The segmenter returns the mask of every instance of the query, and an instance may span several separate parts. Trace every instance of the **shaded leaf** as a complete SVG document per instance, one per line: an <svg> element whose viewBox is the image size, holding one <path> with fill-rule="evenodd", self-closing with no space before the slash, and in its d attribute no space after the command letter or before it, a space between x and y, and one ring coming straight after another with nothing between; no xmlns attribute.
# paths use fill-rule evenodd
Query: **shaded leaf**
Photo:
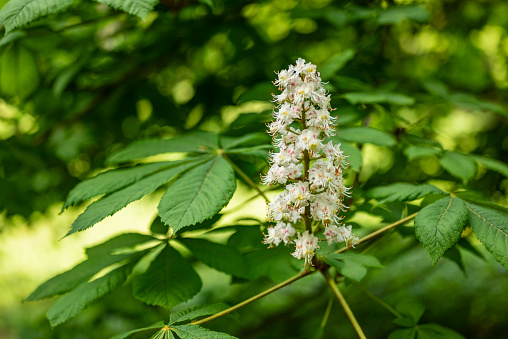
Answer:
<svg viewBox="0 0 508 339"><path fill-rule="evenodd" d="M159 330L164 326L164 322L161 321L151 326L146 327L129 331L117 334L109 339L124 339L130 336L130 335L139 333L147 331Z"/></svg>
<svg viewBox="0 0 508 339"><path fill-rule="evenodd" d="M174 306L188 300L200 291L202 285L201 280L190 264L174 249L168 244L152 262L146 272L136 277L133 281L133 292L134 296L142 301L151 305L159 305L170 309Z"/></svg>
<svg viewBox="0 0 508 339"><path fill-rule="evenodd" d="M355 281L359 281L366 275L367 271L367 267L382 267L378 260L374 256L357 254L358 253L344 253L342 254L332 253L326 256L325 261L330 265L334 267L344 276Z"/></svg>
<svg viewBox="0 0 508 339"><path fill-rule="evenodd" d="M471 180L476 175L477 167L475 161L469 156L449 151L444 153L443 157L439 160L444 169L452 175L460 179L465 183Z"/></svg>
<svg viewBox="0 0 508 339"><path fill-rule="evenodd" d="M75 0L10 0L0 11L0 24L4 26L7 33L18 27L20 27L47 15L60 12L68 8Z"/></svg>
<svg viewBox="0 0 508 339"><path fill-rule="evenodd" d="M389 334L388 339L414 339L416 335L416 330L413 326L413 328L399 329L396 330Z"/></svg>
<svg viewBox="0 0 508 339"><path fill-rule="evenodd" d="M377 204L383 204L388 202L403 201L410 201L422 198L428 194L445 194L445 192L438 188L432 185L428 184L395 183L385 186L381 186L370 189L367 193L369 197L377 199L381 199Z"/></svg>
<svg viewBox="0 0 508 339"><path fill-rule="evenodd" d="M501 106L495 103L481 100L477 98L472 95L464 93L458 93L450 96L450 100L456 105L470 110L477 111L488 111L492 112L497 113L504 116L504 117L508 117L508 110Z"/></svg>
<svg viewBox="0 0 508 339"><path fill-rule="evenodd" d="M418 339L465 339L463 335L449 328L436 324L430 323L432 324L425 324L417 326L417 331Z"/></svg>
<svg viewBox="0 0 508 339"><path fill-rule="evenodd" d="M419 321L423 314L425 310L425 306L418 302L419 301L411 300L403 300L396 305L396 310L400 312L403 316L405 316L411 319L413 323L413 325L416 325Z"/></svg>
<svg viewBox="0 0 508 339"><path fill-rule="evenodd" d="M158 208L159 214L163 222L172 228L175 233L184 227L195 224L211 217L217 213L228 203L236 189L236 181L234 171L230 165L220 155L211 160L187 172L177 181L170 187L161 199Z"/></svg>
<svg viewBox="0 0 508 339"><path fill-rule="evenodd" d="M381 130L376 129L368 127L352 127L350 128L345 128L337 130L337 137L344 140L351 142L364 143L371 143L376 145L385 146L392 146L396 144L396 139L390 134Z"/></svg>
<svg viewBox="0 0 508 339"><path fill-rule="evenodd" d="M203 239L182 238L178 240L191 251L194 256L207 265L220 271L243 278L248 278L249 274L248 269L248 262L235 248L211 242Z"/></svg>
<svg viewBox="0 0 508 339"><path fill-rule="evenodd" d="M475 235L491 254L493 254L496 260L508 270L508 217L507 215L491 209L468 203L466 203L469 214L469 220Z"/></svg>
<svg viewBox="0 0 508 339"><path fill-rule="evenodd" d="M467 209L463 201L455 197L451 196L437 201L423 208L417 215L415 219L415 232L416 236L430 255L434 266L439 259L443 255L445 251L455 245L459 240L463 229L468 219Z"/></svg>
<svg viewBox="0 0 508 339"><path fill-rule="evenodd" d="M382 25L391 24L397 24L405 20L410 20L418 22L426 22L430 19L430 15L424 8L420 6L415 6L409 5L407 6L401 6L391 7L385 10L380 12L377 19L378 23Z"/></svg>
<svg viewBox="0 0 508 339"><path fill-rule="evenodd" d="M18 44L14 44L4 49L0 56L0 92L6 96L15 96L24 97L32 93L37 88L40 79L37 61L33 53L27 49Z"/></svg>
<svg viewBox="0 0 508 339"><path fill-rule="evenodd" d="M498 160L482 156L474 155L470 156L480 164L489 169L497 172L505 176L506 177L508 177L508 164Z"/></svg>
<svg viewBox="0 0 508 339"><path fill-rule="evenodd" d="M413 105L415 101L414 98L398 93L367 92L350 92L343 95L344 98L352 104L357 104L361 103L365 104L380 103L387 103L397 105Z"/></svg>
<svg viewBox="0 0 508 339"><path fill-rule="evenodd" d="M272 93L277 89L274 85L268 82L263 82L257 84L240 95L235 103L240 104L249 101L259 101L268 102L274 99L273 98Z"/></svg>
<svg viewBox="0 0 508 339"><path fill-rule="evenodd" d="M206 316L218 313L228 308L228 305L221 303L216 304L208 305L200 305L189 308L178 312L172 313L170 315L169 325L179 322L183 322L188 320L192 320L199 317Z"/></svg>
<svg viewBox="0 0 508 339"><path fill-rule="evenodd" d="M237 338L226 333L213 331L196 325L177 325L170 328L182 339L232 339Z"/></svg>
<svg viewBox="0 0 508 339"><path fill-rule="evenodd" d="M196 166L197 162L188 162L181 165L163 170L152 175L143 178L131 185L114 192L89 205L85 211L73 222L71 229L66 236L91 227L108 216L112 215L131 203L153 192L160 187L175 179L178 175L192 167Z"/></svg>
<svg viewBox="0 0 508 339"><path fill-rule="evenodd" d="M112 7L126 12L132 15L136 15L142 19L144 19L149 12L152 11L155 5L158 4L158 0L97 0L97 1L105 4Z"/></svg>
<svg viewBox="0 0 508 339"><path fill-rule="evenodd" d="M412 146L412 145L405 148L403 152L410 161L419 158L428 156L437 155L441 154L442 151L439 149L429 147L417 146Z"/></svg>
<svg viewBox="0 0 508 339"><path fill-rule="evenodd" d="M341 69L346 65L346 63L353 59L355 55L355 51L351 49L348 49L336 55L335 55L319 68L320 75L323 80L327 80L334 75Z"/></svg>

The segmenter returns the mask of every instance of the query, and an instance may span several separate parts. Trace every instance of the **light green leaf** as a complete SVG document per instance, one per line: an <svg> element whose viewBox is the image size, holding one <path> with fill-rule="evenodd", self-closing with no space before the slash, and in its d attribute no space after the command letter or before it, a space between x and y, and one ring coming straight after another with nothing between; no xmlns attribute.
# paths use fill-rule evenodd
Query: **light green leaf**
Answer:
<svg viewBox="0 0 508 339"><path fill-rule="evenodd" d="M404 183L396 183L385 186L374 187L367 192L367 196L380 200L377 204L383 204L388 202L403 201L411 201L422 198L428 194L445 194L445 192L435 186L428 184L416 184Z"/></svg>
<svg viewBox="0 0 508 339"><path fill-rule="evenodd" d="M114 252L122 248L135 246L155 239L149 236L133 233L126 233L111 239L97 246L87 249L88 260L84 261L68 271L58 275L50 279L41 285L27 297L27 301L39 300L60 294L66 293L82 283L87 281L94 275L103 269L111 265L119 262L133 255L140 255L144 252L113 255Z"/></svg>
<svg viewBox="0 0 508 339"><path fill-rule="evenodd" d="M492 102L481 100L472 95L464 93L458 93L450 96L451 102L457 106L465 108L470 110L477 111L488 111L496 113L505 116L503 117L508 117L508 110L502 106Z"/></svg>
<svg viewBox="0 0 508 339"><path fill-rule="evenodd" d="M146 272L140 275L133 280L133 292L134 296L142 301L151 305L159 305L170 309L174 306L188 300L200 291L202 285L201 280L190 264L175 250L168 245L159 254L152 262Z"/></svg>
<svg viewBox="0 0 508 339"><path fill-rule="evenodd" d="M234 171L232 168L222 156L217 156L211 160L187 172L174 184L169 188L160 201L158 208L159 214L163 222L172 228L175 233L184 227L195 224L211 217L217 213L228 203L236 189L236 183Z"/></svg>
<svg viewBox="0 0 508 339"><path fill-rule="evenodd" d="M475 235L491 254L493 254L496 260L508 270L508 215L499 212L491 209L468 203L466 203L469 214L469 220Z"/></svg>
<svg viewBox="0 0 508 339"><path fill-rule="evenodd" d="M163 170L152 175L143 178L131 185L114 192L89 205L87 209L76 219L72 225L71 229L66 236L91 227L108 216L112 215L131 203L154 191L161 186L175 180L178 175L192 167L196 166L197 162L188 162L181 165Z"/></svg>
<svg viewBox="0 0 508 339"><path fill-rule="evenodd" d="M331 253L324 259L328 264L336 268L340 273L346 277L355 281L359 281L366 275L367 271L367 267L374 267L378 268L382 266L377 259L373 256L354 253L342 253L344 254Z"/></svg>
<svg viewBox="0 0 508 339"><path fill-rule="evenodd" d="M220 303L216 304L208 305L200 305L177 312L170 314L169 325L194 319L200 317L215 314L224 310L228 308L228 305Z"/></svg>
<svg viewBox="0 0 508 339"><path fill-rule="evenodd" d="M471 180L475 176L477 171L477 167L475 161L469 156L461 154L454 152L445 152L443 156L440 160L441 164L445 170L454 176L462 180L464 184Z"/></svg>
<svg viewBox="0 0 508 339"><path fill-rule="evenodd" d="M508 164L498 160L482 156L475 155L471 155L472 158L485 167L489 169L497 172L505 176L506 177L508 177Z"/></svg>
<svg viewBox="0 0 508 339"><path fill-rule="evenodd" d="M249 270L247 261L235 248L215 243L203 239L181 238L177 240L180 242L191 251L193 255L207 265L218 270L238 277L247 278L249 277Z"/></svg>
<svg viewBox="0 0 508 339"><path fill-rule="evenodd" d="M416 330L413 326L412 328L400 329L398 329L392 332L388 337L388 339L414 339L416 336Z"/></svg>
<svg viewBox="0 0 508 339"><path fill-rule="evenodd" d="M407 158L411 161L418 158L435 155L439 155L442 151L438 149L429 147L419 146L413 146L411 145L404 149L403 153L407 156Z"/></svg>
<svg viewBox="0 0 508 339"><path fill-rule="evenodd" d="M417 215L415 219L415 232L416 236L430 255L434 266L439 259L443 255L445 251L455 245L459 241L463 229L468 219L467 209L463 201L455 197L451 196L437 201L423 208Z"/></svg>
<svg viewBox="0 0 508 339"><path fill-rule="evenodd" d="M170 328L182 339L232 339L237 338L226 333L212 331L197 325L180 325L178 326L174 326Z"/></svg>
<svg viewBox="0 0 508 339"><path fill-rule="evenodd" d="M83 283L73 290L60 298L51 306L46 315L52 327L54 327L74 317L84 308L90 303L115 289L124 283L131 272L133 267L133 264L127 264L112 271L104 276L90 282Z"/></svg>
<svg viewBox="0 0 508 339"><path fill-rule="evenodd" d="M397 105L413 105L415 101L414 98L398 93L369 92L350 92L343 95L344 98L352 104L357 104L361 103L365 104L380 103L387 103Z"/></svg>
<svg viewBox="0 0 508 339"><path fill-rule="evenodd" d="M0 48L10 43L20 39L26 36L27 33L24 31L14 31L16 32L11 32L6 34L4 37L0 38ZM0 6L1 8L1 4Z"/></svg>
<svg viewBox="0 0 508 339"><path fill-rule="evenodd" d="M4 49L0 56L0 92L6 96L15 96L24 97L30 94L37 88L40 79L37 61L33 53L19 44L14 44Z"/></svg>
<svg viewBox="0 0 508 339"><path fill-rule="evenodd" d="M362 166L362 155L360 149L354 145L347 142L341 141L340 143L340 147L344 154L348 156L347 160L352 169L356 172L359 172Z"/></svg>
<svg viewBox="0 0 508 339"><path fill-rule="evenodd" d="M381 130L376 129L368 127L353 127L349 128L337 129L337 137L344 140L351 142L364 143L371 143L377 145L390 147L396 145L396 139L390 134Z"/></svg>
<svg viewBox="0 0 508 339"><path fill-rule="evenodd" d="M117 190L135 182L146 176L162 169L178 166L190 160L184 160L186 161L164 162L160 162L136 166L131 168L111 170L100 174L92 178L82 181L75 186L69 193L62 209L62 211L70 206L102 194L107 194Z"/></svg>
<svg viewBox="0 0 508 339"><path fill-rule="evenodd" d="M417 326L417 333L418 339L466 339L463 335L449 328L436 324L430 323L432 324L425 324Z"/></svg>
<svg viewBox="0 0 508 339"><path fill-rule="evenodd" d="M124 339L130 336L131 335L147 331L159 330L164 326L164 322L161 321L151 326L146 327L133 330L117 334L109 339Z"/></svg>
<svg viewBox="0 0 508 339"><path fill-rule="evenodd" d="M171 139L164 140L158 139L150 139L138 141L115 153L108 158L105 162L110 164L128 162L164 153L181 152L209 153L217 148L218 135L215 133L201 131L190 133Z"/></svg>
<svg viewBox="0 0 508 339"><path fill-rule="evenodd" d="M321 74L322 79L327 80L333 76L349 62L349 61L353 59L355 55L355 51L351 49L348 49L336 55L335 55L319 68L320 76Z"/></svg>
<svg viewBox="0 0 508 339"><path fill-rule="evenodd" d="M154 6L158 4L158 0L97 0L97 1L105 4L112 7L126 12L132 15L136 15L142 19L144 19L149 12L153 10Z"/></svg>
<svg viewBox="0 0 508 339"><path fill-rule="evenodd" d="M379 24L383 25L392 24L397 24L405 20L410 20L418 22L427 22L430 18L429 14L423 7L417 6L409 5L407 6L401 6L391 7L379 13L377 20Z"/></svg>
<svg viewBox="0 0 508 339"><path fill-rule="evenodd" d="M4 26L7 33L18 27L20 27L40 18L48 15L60 12L68 8L75 0L10 0L0 11L0 24Z"/></svg>

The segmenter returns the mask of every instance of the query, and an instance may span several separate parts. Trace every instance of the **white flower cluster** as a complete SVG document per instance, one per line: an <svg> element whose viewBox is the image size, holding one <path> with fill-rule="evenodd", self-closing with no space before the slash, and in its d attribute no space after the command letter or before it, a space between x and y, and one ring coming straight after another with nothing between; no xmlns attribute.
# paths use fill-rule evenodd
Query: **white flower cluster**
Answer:
<svg viewBox="0 0 508 339"><path fill-rule="evenodd" d="M315 65L311 64L300 58L286 70L281 70L275 83L283 93L274 96L277 107L274 112L274 121L269 124L269 133L274 137L274 144L280 151L271 154L271 167L261 182L265 184L286 184L284 192L276 197L274 201L268 204L267 213L270 221L277 221L277 226L268 228L264 243L272 247L284 242L285 244L294 243L297 249L292 255L299 259L305 258L305 264L310 264L315 252L319 248L318 239L309 228L309 219L316 221L325 226L324 234L329 244L344 242L351 247L358 239L351 231L351 226L344 226L338 214L346 209L343 200L345 196L349 196L349 188L344 185L342 172L347 165L345 156L338 145L333 145L331 141L324 145L323 139L334 134L334 118L330 114L330 96L325 89ZM292 224L307 222L307 230L302 233L296 231Z"/></svg>

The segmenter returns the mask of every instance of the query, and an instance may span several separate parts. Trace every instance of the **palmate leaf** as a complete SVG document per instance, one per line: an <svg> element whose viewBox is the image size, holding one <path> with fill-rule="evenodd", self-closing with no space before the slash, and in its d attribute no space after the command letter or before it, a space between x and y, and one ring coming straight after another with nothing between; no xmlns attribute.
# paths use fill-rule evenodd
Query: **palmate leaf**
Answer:
<svg viewBox="0 0 508 339"><path fill-rule="evenodd" d="M69 193L62 210L63 210L70 206L102 194L108 194L135 182L144 177L150 174L165 168L174 167L190 161L188 160L182 160L184 161L165 162L161 162L146 164L124 169L118 169L105 172L94 177L83 181L77 184Z"/></svg>
<svg viewBox="0 0 508 339"><path fill-rule="evenodd" d="M208 132L200 131L165 140L157 139L152 139L137 141L110 156L106 161L109 164L128 162L164 153L179 152L188 152L207 153L218 148L217 144L218 140L218 134Z"/></svg>
<svg viewBox="0 0 508 339"><path fill-rule="evenodd" d="M46 315L52 327L54 327L72 318L90 303L110 292L124 283L131 272L134 265L132 264L126 264L93 281L84 283L80 285L75 289L60 298L51 306Z"/></svg>
<svg viewBox="0 0 508 339"><path fill-rule="evenodd" d="M184 227L195 224L211 217L220 211L228 202L236 189L236 182L233 168L219 155L214 158L194 168L186 173L168 189L160 201L158 207L159 215L164 223L171 227L175 233Z"/></svg>
<svg viewBox="0 0 508 339"><path fill-rule="evenodd" d="M183 172L199 164L198 160L191 162L185 162L178 166L163 170L152 175L147 176L130 185L112 193L91 204L73 223L71 229L66 236L91 227L108 216L112 215L131 203L153 192L158 188L174 180Z"/></svg>
<svg viewBox="0 0 508 339"><path fill-rule="evenodd" d="M146 327L133 330L117 334L109 339L124 339L134 334L141 333L146 331L150 331L159 330L164 327L164 322L161 321L151 326Z"/></svg>
<svg viewBox="0 0 508 339"><path fill-rule="evenodd" d="M207 265L220 271L236 276L245 278L249 278L248 262L235 248L215 243L202 239L181 238L177 240L180 242L191 251L194 256Z"/></svg>
<svg viewBox="0 0 508 339"><path fill-rule="evenodd" d="M84 261L68 271L58 275L50 279L41 285L27 297L27 301L39 300L68 292L82 283L87 281L94 275L103 269L111 265L119 262L133 256L138 256L142 253L118 254L112 254L120 249L124 248L131 247L155 240L153 237L135 233L126 233L113 238L97 246L87 249L88 260Z"/></svg>
<svg viewBox="0 0 508 339"><path fill-rule="evenodd" d="M18 27L20 27L47 15L60 12L68 8L75 0L10 0L0 11L0 24L4 26L7 33Z"/></svg>
<svg viewBox="0 0 508 339"><path fill-rule="evenodd" d="M219 304L205 305L200 305L189 308L178 312L172 313L170 315L169 325L182 322L189 320L192 320L199 317L210 315L220 312L228 308L228 305L220 303Z"/></svg>
<svg viewBox="0 0 508 339"><path fill-rule="evenodd" d="M182 339L235 339L236 337L230 335L225 333L213 331L210 330L197 325L180 325L176 326L172 326L171 329L173 331Z"/></svg>
<svg viewBox="0 0 508 339"><path fill-rule="evenodd" d="M146 303L170 308L180 303L187 301L200 291L202 284L201 280L190 264L174 249L171 246L167 245L152 262L147 270L142 274L136 277L133 282L133 293L135 297Z"/></svg>
<svg viewBox="0 0 508 339"><path fill-rule="evenodd" d="M144 19L149 12L153 10L154 6L158 4L158 0L97 0L97 1L105 4L112 7L126 12L132 15L136 15L142 19Z"/></svg>
<svg viewBox="0 0 508 339"><path fill-rule="evenodd" d="M488 208L469 203L466 204L469 215L469 220L475 235L491 254L493 254L496 260L508 270L508 215Z"/></svg>
<svg viewBox="0 0 508 339"><path fill-rule="evenodd" d="M455 245L459 240L463 229L468 219L468 212L466 206L462 200L453 196L449 196L433 203L427 206L420 211L415 218L415 232L416 236L430 255L434 266L439 259L443 255L445 251Z"/></svg>
<svg viewBox="0 0 508 339"><path fill-rule="evenodd" d="M396 183L385 186L375 187L369 190L367 194L370 198L381 199L377 204L383 204L388 202L403 201L410 201L422 198L428 194L445 194L445 192L438 188L432 185L428 184L416 184L404 183Z"/></svg>

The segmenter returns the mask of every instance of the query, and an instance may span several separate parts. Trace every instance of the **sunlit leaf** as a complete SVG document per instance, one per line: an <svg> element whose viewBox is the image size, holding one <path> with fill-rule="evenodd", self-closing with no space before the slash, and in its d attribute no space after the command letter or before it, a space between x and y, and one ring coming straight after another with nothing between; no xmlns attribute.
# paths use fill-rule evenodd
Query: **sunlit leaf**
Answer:
<svg viewBox="0 0 508 339"><path fill-rule="evenodd" d="M390 134L384 131L368 127L352 127L350 128L343 128L337 130L337 137L344 140L351 142L364 143L371 143L377 145L390 147L396 144L396 139Z"/></svg>
<svg viewBox="0 0 508 339"><path fill-rule="evenodd" d="M396 24L401 22L405 20L410 20L418 22L426 22L430 19L430 15L423 7L419 6L407 5L409 6L402 6L390 7L385 10L380 12L377 19L378 23L383 25L388 24Z"/></svg>
<svg viewBox="0 0 508 339"><path fill-rule="evenodd" d="M380 200L378 204L383 204L388 202L403 201L410 201L422 198L428 194L445 194L445 192L438 188L432 185L428 184L416 184L404 183L396 183L385 186L381 186L375 187L371 189L367 192L368 196Z"/></svg>
<svg viewBox="0 0 508 339"><path fill-rule="evenodd" d="M6 96L13 96L25 97L35 90L39 84L40 77L36 57L31 51L18 44L14 44L0 51L0 92Z"/></svg>
<svg viewBox="0 0 508 339"><path fill-rule="evenodd" d="M408 96L403 94L397 93L370 92L369 92L351 92L343 95L344 98L352 104L357 104L362 103L366 104L379 103L387 103L397 105L413 105L415 101L414 98Z"/></svg>
<svg viewBox="0 0 508 339"><path fill-rule="evenodd" d="M407 156L410 161L418 158L435 155L439 155L442 151L436 148L427 147L419 146L413 146L411 145L404 149L403 153Z"/></svg>
<svg viewBox="0 0 508 339"><path fill-rule="evenodd" d="M443 156L440 160L441 164L445 170L454 176L460 179L465 183L473 179L477 171L477 167L474 159L467 155L460 154L455 152L445 152Z"/></svg>

